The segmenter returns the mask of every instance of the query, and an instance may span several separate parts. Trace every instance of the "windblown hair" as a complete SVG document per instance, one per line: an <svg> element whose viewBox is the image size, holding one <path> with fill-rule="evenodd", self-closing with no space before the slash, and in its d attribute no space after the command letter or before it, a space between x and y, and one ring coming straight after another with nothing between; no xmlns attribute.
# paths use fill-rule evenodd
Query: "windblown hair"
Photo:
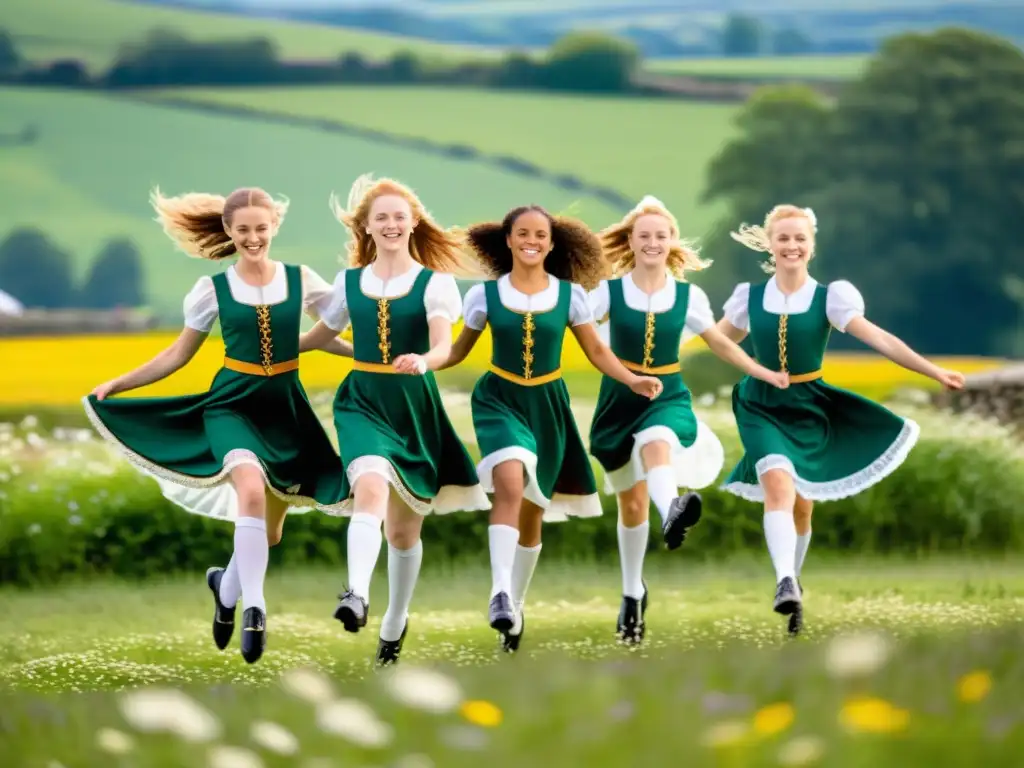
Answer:
<svg viewBox="0 0 1024 768"><path fill-rule="evenodd" d="M803 208L790 204L781 204L776 206L766 215L763 226L743 224L734 232L730 233L731 237L738 242L753 250L770 254L768 260L760 265L767 274L773 274L776 270L775 258L771 251L771 233L772 225L782 220L792 218L805 218L810 224L813 238L817 231L817 220L813 211L809 208Z"/></svg>
<svg viewBox="0 0 1024 768"><path fill-rule="evenodd" d="M672 240L666 261L666 266L676 279L683 280L686 271L700 271L710 266L712 261L700 259L699 251L694 241L680 240L680 233L677 220L661 201L651 196L645 196L621 221L603 230L600 235L605 260L609 265L612 275L618 277L630 272L635 266L636 258L629 241L636 222L643 215L659 215L669 222Z"/></svg>
<svg viewBox="0 0 1024 768"><path fill-rule="evenodd" d="M214 260L224 259L236 255L236 247L225 230L230 227L234 214L239 210L250 207L263 207L271 212L275 231L279 228L288 210L288 200L279 201L260 188L239 188L226 197L204 193L190 193L174 197L164 197L156 187L150 195L150 201L165 232L183 252L193 257Z"/></svg>
<svg viewBox="0 0 1024 768"><path fill-rule="evenodd" d="M480 270L486 277L495 278L512 272L513 256L506 241L519 217L528 212L539 212L548 219L551 230L552 249L544 261L545 271L559 279L578 284L587 290L593 290L604 276L606 269L602 259L600 239L585 223L572 217L554 216L539 205L526 205L511 209L500 222L479 223L468 228L465 238L467 247L478 264Z"/></svg>
<svg viewBox="0 0 1024 768"><path fill-rule="evenodd" d="M337 195L331 194L329 204L334 216L349 230L350 238L346 247L348 264L353 267L362 267L371 264L377 256L376 244L366 230L373 202L379 197L386 195L398 195L407 201L416 224L410 234L409 249L413 259L431 271L469 277L478 276L465 266L460 235L456 228L444 229L435 221L414 192L404 184L388 178L374 180L371 174L364 174L353 183L344 209Z"/></svg>

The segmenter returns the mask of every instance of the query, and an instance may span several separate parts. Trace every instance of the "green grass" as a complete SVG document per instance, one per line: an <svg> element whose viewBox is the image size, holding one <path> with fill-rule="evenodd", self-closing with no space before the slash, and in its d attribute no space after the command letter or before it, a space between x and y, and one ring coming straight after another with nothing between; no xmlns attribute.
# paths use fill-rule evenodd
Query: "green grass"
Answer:
<svg viewBox="0 0 1024 768"><path fill-rule="evenodd" d="M1 26L13 34L23 56L36 61L70 57L81 59L94 68L102 69L112 63L123 44L141 41L154 28L174 31L196 40L242 39L260 36L274 40L282 57L294 59L334 59L347 52L357 52L374 59L384 59L399 51L411 51L421 56L451 60L494 56L494 52L483 48L453 45L329 26L178 9L120 0L5 0Z"/></svg>
<svg viewBox="0 0 1024 768"><path fill-rule="evenodd" d="M648 62L648 69L660 73L737 78L750 77L786 77L812 79L850 79L861 74L869 59L865 54L839 55L775 56L727 58L703 58L661 59Z"/></svg>
<svg viewBox="0 0 1024 768"><path fill-rule="evenodd" d="M349 636L330 617L342 572L272 572L268 580L269 636L267 653L257 665L246 666L233 644L222 653L209 640L209 596L200 573L191 579L139 584L98 583L37 592L0 591L0 611L17 619L0 627L0 740L5 756L19 765L198 765L213 744L254 750L267 766L400 765L518 765L541 757L553 765L667 764L685 753L687 765L803 765L786 757L819 753L826 765L1004 765L1023 745L1017 696L1024 679L1020 654L1019 609L1024 587L1024 565L1018 562L816 562L813 550L805 573L807 630L797 642L787 642L780 618L770 611L773 577L762 556L706 566L688 564L685 551L670 564L648 570L651 599L646 644L632 649L617 645L613 634L620 594L616 569L541 561L526 604L527 631L517 657L501 657L485 620L489 579L485 570L443 571L426 565L410 618L410 630L397 675L372 676L369 666L387 594L382 569L373 585L371 621L362 633ZM133 730L142 706L112 690L141 687L182 688L208 709L217 732L204 737L188 719L176 721L182 738ZM845 699L874 696L909 713L904 731L895 715L853 720L893 728L896 734L863 734L839 725ZM321 671L350 710L334 736L317 725L330 709L300 700L316 690L292 675L297 668ZM281 755L253 743L261 721L277 722L297 738L299 754ZM958 679L977 670L991 676L991 693L977 704L957 701ZM489 701L501 714L500 722L488 728L477 707L458 707L463 699ZM409 673L432 666L442 680L418 685ZM135 752L118 760L97 745L123 746L130 739ZM791 705L795 720L765 707ZM382 739L378 747L358 743L374 733ZM184 704L166 705L165 720ZM865 669L851 678L858 656Z"/></svg>
<svg viewBox="0 0 1024 768"><path fill-rule="evenodd" d="M254 184L291 198L292 208L274 247L277 258L309 264L330 281L337 270L346 232L329 214L327 201L332 189L344 195L357 175L368 171L395 176L415 187L434 215L446 226L498 216L513 205L536 200L556 210L568 207L578 196L552 185L477 162L451 160L437 155L354 137L248 119L206 115L157 105L136 104L109 96L48 90L0 89L0 131L12 133L31 123L39 128L40 140L33 145L5 147L0 156L0 239L18 226L38 226L74 255L77 271L83 274L105 240L122 234L131 237L143 252L151 296L157 311L178 317L181 299L198 276L212 267L177 252L153 219L147 196L154 184L170 195L196 190L226 194L235 187ZM596 227L622 214L597 202L588 201L580 213Z"/></svg>
<svg viewBox="0 0 1024 768"><path fill-rule="evenodd" d="M671 100L576 96L567 94L515 93L469 89L421 87L370 88L355 87L303 88L216 89L175 90L164 95L207 103L243 106L272 113L332 120L440 143L469 145L488 155L508 155L525 159L551 172L574 175L589 183L610 187L638 201L645 194L656 194L676 213L687 236L703 235L720 209L698 203L709 159L733 136L736 106ZM620 218L626 211L615 211L612 217L601 220L583 216L604 226Z"/></svg>

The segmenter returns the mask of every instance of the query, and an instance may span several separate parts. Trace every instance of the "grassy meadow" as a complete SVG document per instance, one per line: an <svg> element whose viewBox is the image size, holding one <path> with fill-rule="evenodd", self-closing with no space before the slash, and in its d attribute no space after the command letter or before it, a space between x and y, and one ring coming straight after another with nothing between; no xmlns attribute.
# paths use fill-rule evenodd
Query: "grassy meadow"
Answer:
<svg viewBox="0 0 1024 768"><path fill-rule="evenodd" d="M839 80L852 78L861 74L868 61L868 56L859 54L777 56L668 59L658 59L649 61L647 68L657 73L732 78L738 79L746 77L763 78L835 79Z"/></svg>

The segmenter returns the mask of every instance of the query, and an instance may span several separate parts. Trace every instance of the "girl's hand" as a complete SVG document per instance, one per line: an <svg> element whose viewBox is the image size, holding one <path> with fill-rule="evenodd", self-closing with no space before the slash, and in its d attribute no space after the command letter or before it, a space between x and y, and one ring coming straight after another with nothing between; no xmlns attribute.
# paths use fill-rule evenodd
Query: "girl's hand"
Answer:
<svg viewBox="0 0 1024 768"><path fill-rule="evenodd" d="M417 354L407 354L397 357L393 362L393 366L397 372L406 374L417 375L421 375L425 373L427 369L426 363L422 356Z"/></svg>
<svg viewBox="0 0 1024 768"><path fill-rule="evenodd" d="M636 376L630 384L630 389L637 394L652 400L658 397L663 390L663 384L659 378L647 376Z"/></svg>
<svg viewBox="0 0 1024 768"><path fill-rule="evenodd" d="M111 380L96 387L92 392L98 401L104 400L109 395L117 393L117 384L116 380Z"/></svg>
<svg viewBox="0 0 1024 768"><path fill-rule="evenodd" d="M952 390L962 390L965 385L965 377L962 373L945 369L939 369L934 377L936 381L943 385L946 388Z"/></svg>

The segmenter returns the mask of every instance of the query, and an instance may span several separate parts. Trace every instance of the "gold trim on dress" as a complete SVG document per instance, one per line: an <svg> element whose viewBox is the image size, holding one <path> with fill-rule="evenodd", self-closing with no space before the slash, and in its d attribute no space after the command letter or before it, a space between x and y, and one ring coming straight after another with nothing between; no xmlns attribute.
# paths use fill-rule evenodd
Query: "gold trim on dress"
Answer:
<svg viewBox="0 0 1024 768"><path fill-rule="evenodd" d="M624 360L620 358L620 362L628 369L635 372L653 375L659 375L677 373L681 371L681 365L679 361L661 366L651 367Z"/></svg>
<svg viewBox="0 0 1024 768"><path fill-rule="evenodd" d="M273 375L270 372L273 367L273 348L269 305L262 304L255 307L260 339L260 352L261 364L267 376Z"/></svg>
<svg viewBox="0 0 1024 768"><path fill-rule="evenodd" d="M780 315L778 327L778 345L780 372L788 372L787 344L788 340L788 315Z"/></svg>
<svg viewBox="0 0 1024 768"><path fill-rule="evenodd" d="M535 343L533 336L533 332L536 328L534 320L533 313L528 311L524 317L522 328L524 333L523 338L523 351L522 358L524 363L523 374L523 379L531 379L533 375L532 365L534 361L534 356L532 352Z"/></svg>
<svg viewBox="0 0 1024 768"><path fill-rule="evenodd" d="M561 378L562 373L560 368L550 373L539 376L534 376L528 379L500 368L493 364L490 364L489 371L506 380L519 385L528 386L537 386L552 382Z"/></svg>
<svg viewBox="0 0 1024 768"><path fill-rule="evenodd" d="M299 359L295 359L274 364L268 365L251 363L227 357L224 357L223 367L229 370L240 373L259 376L274 376L299 369Z"/></svg>
<svg viewBox="0 0 1024 768"><path fill-rule="evenodd" d="M810 372L804 374L790 375L789 379L790 383L804 383L820 379L823 375L823 371L820 369Z"/></svg>
<svg viewBox="0 0 1024 768"><path fill-rule="evenodd" d="M391 352L389 322L390 318L389 309L389 299L380 297L377 301L378 327L378 347L381 352L382 359L382 363L386 364L390 363L390 350Z"/></svg>
<svg viewBox="0 0 1024 768"><path fill-rule="evenodd" d="M390 374L398 374L399 372L389 363L378 363L353 360L352 365L352 370L355 371Z"/></svg>
<svg viewBox="0 0 1024 768"><path fill-rule="evenodd" d="M645 322L645 330L642 366L645 371L650 370L653 365L653 351L655 344L654 340L655 328L655 315L651 312L647 312Z"/></svg>

